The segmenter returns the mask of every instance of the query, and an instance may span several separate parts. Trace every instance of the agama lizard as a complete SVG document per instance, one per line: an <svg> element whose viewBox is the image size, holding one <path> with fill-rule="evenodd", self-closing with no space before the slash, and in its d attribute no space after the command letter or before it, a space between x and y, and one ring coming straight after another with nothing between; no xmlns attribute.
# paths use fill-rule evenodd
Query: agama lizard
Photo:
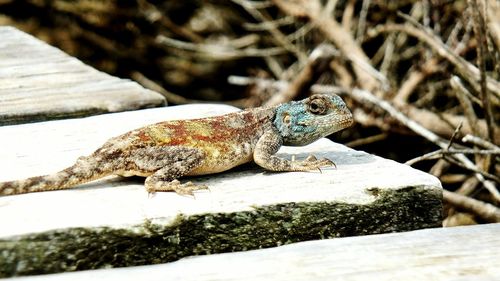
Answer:
<svg viewBox="0 0 500 281"><path fill-rule="evenodd" d="M341 98L335 95L316 94L301 101L294 101L271 107L254 108L215 117L188 120L166 121L146 126L112 138L90 155L78 158L74 165L52 175L38 176L26 179L0 183L0 195L10 195L42 191L65 189L111 175L146 177L145 184L146 190L151 193L158 191L174 191L180 194L191 194L195 190L206 187L195 185L191 182L181 183L177 179L183 176L203 175L222 172L252 160L260 166L270 171L308 171L335 164L329 159L317 159L313 156L300 161L282 159L274 155L282 145L295 146L303 146L330 134L348 127L353 123L353 116Z"/></svg>

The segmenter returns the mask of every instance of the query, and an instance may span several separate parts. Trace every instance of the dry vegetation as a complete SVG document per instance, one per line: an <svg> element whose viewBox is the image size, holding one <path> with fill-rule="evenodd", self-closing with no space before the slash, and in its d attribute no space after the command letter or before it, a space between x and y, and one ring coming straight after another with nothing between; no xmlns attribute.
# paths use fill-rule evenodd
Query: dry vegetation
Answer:
<svg viewBox="0 0 500 281"><path fill-rule="evenodd" d="M500 101L500 2L496 0L422 1L338 0L302 0L160 1L146 0L126 1L0 0L0 24L13 25L54 45L98 68L115 75L134 79L146 86L164 94L170 103L179 104L197 101L222 101L242 107L268 105L300 98L312 92L333 92L342 96L353 111L357 125L339 136L350 146L386 156L429 172L440 178L445 188L444 198L447 203L445 225L500 221L499 165L500 153L499 107Z"/></svg>

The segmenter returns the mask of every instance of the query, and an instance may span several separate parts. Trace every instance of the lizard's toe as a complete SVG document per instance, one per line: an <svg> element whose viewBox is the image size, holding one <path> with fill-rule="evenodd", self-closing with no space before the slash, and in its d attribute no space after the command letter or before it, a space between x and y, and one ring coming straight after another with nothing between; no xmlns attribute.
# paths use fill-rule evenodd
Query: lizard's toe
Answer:
<svg viewBox="0 0 500 281"><path fill-rule="evenodd" d="M151 194L157 192L162 192L173 191L180 195L187 196L194 196L194 191L208 189L207 185L197 185L191 182L182 183L176 179L171 181L154 181L150 179L145 181L146 190Z"/></svg>
<svg viewBox="0 0 500 281"><path fill-rule="evenodd" d="M320 159L316 159L314 160L310 157L304 161L298 163L300 166L299 170L305 171L318 170L321 172L320 168L324 167L328 167L331 166L336 167L335 163L332 161L326 158ZM313 156L312 156L312 157L316 158Z"/></svg>
<svg viewBox="0 0 500 281"><path fill-rule="evenodd" d="M318 161L321 163L321 167L330 166L334 166L332 167L336 168L336 164L331 160L326 158L324 158Z"/></svg>
<svg viewBox="0 0 500 281"><path fill-rule="evenodd" d="M331 166L336 167L335 163L329 159L325 158L320 159L318 160L316 156L312 155L309 155L305 160L304 162L307 163L313 167L317 168Z"/></svg>
<svg viewBox="0 0 500 281"><path fill-rule="evenodd" d="M312 155L310 155L304 160L309 162L313 162L317 161L317 160L316 156L311 154Z"/></svg>

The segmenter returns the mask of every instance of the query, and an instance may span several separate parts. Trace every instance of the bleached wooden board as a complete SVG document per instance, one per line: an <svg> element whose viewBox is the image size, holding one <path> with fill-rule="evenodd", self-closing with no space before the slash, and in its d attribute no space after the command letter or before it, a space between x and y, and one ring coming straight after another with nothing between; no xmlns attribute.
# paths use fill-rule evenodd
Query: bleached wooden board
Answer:
<svg viewBox="0 0 500 281"><path fill-rule="evenodd" d="M401 164L362 152L323 139L305 147L284 147L280 152L282 157L306 158L310 153L336 161L337 169L324 169L318 172L270 173L252 164L225 173L189 179L194 182L209 185L209 190L196 192L194 198L180 196L174 193L159 193L149 198L141 180L114 178L92 183L76 189L0 197L0 276L35 274L96 268L128 266L172 261L185 256L247 250L307 240L345 236L401 231L441 226L441 183L434 177ZM54 172L71 164L78 156L89 154L109 138L143 125L164 120L213 115L235 110L231 107L212 105L188 105L101 115L85 118L0 127L0 181L10 180Z"/></svg>
<svg viewBox="0 0 500 281"><path fill-rule="evenodd" d="M145 278L150 281L163 280L207 281L212 280L259 280L282 281L305 280L377 280L381 281L406 280L431 280L435 281L456 280L500 280L500 224L492 224L449 228L419 230L410 232L342 238L297 243L271 249L188 258L168 264L155 265L115 269L94 270L75 273L67 273L16 279L20 281L99 280L114 281L141 280Z"/></svg>
<svg viewBox="0 0 500 281"><path fill-rule="evenodd" d="M165 99L158 93L145 89L133 81L117 78L96 70L75 58L69 56L60 50L12 27L0 26L0 125L15 124L38 121L91 115L100 113L121 111L165 105Z"/></svg>

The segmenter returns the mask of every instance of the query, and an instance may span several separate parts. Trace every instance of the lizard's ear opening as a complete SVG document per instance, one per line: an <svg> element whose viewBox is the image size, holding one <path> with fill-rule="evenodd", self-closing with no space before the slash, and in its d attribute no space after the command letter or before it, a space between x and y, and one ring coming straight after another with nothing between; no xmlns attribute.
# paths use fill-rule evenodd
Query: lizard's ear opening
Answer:
<svg viewBox="0 0 500 281"><path fill-rule="evenodd" d="M291 122L291 115L290 117L289 113L285 112L283 115L282 122L287 125L289 125Z"/></svg>

